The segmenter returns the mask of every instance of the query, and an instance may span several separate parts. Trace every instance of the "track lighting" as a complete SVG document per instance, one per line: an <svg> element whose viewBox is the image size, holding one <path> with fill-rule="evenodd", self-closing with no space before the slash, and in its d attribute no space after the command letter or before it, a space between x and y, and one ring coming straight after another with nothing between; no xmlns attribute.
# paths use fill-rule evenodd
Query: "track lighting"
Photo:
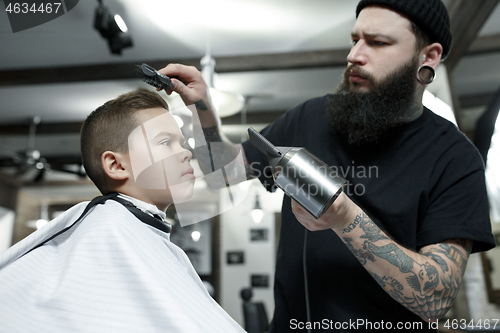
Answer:
<svg viewBox="0 0 500 333"><path fill-rule="evenodd" d="M98 6L95 13L94 28L100 32L101 36L107 39L111 53L121 55L122 49L133 46L131 38L127 33L128 29L124 21L120 15L113 15L108 8L103 5L102 0L98 0L99 5Z"/></svg>

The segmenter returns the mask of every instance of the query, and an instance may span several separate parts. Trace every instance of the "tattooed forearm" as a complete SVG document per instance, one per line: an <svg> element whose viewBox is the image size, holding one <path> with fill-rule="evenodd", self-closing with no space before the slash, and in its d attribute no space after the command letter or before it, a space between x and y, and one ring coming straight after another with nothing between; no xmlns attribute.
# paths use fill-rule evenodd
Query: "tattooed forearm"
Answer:
<svg viewBox="0 0 500 333"><path fill-rule="evenodd" d="M205 137L206 142L222 142L222 139L219 126L213 126L211 127L203 128L203 132Z"/></svg>
<svg viewBox="0 0 500 333"><path fill-rule="evenodd" d="M399 269L403 273L407 273L412 271L413 265L413 259L408 256L398 245L394 243L390 243L379 247L367 240L363 244L363 248L369 252L381 258L386 260Z"/></svg>
<svg viewBox="0 0 500 333"><path fill-rule="evenodd" d="M381 277L376 274L370 272L371 275L375 280L383 289L385 291L392 297L399 302L404 304L404 296L402 292L404 288L402 284L396 279L392 277L385 276Z"/></svg>
<svg viewBox="0 0 500 333"><path fill-rule="evenodd" d="M237 182L241 182L254 177L254 172L247 160L245 154L241 145L236 145L228 142L220 141L211 141L206 144L195 148L195 154L201 169L206 176L224 168L224 177L226 177L225 181L233 183ZM211 186L216 188L220 188L218 182L212 181ZM218 177L215 174L211 177ZM225 167L229 165L230 163L231 167ZM220 185L225 185L221 183Z"/></svg>
<svg viewBox="0 0 500 333"><path fill-rule="evenodd" d="M472 247L472 241L464 239L456 239L457 244L464 248L466 251L466 257L468 258L471 253Z"/></svg>
<svg viewBox="0 0 500 333"><path fill-rule="evenodd" d="M205 179L213 189L222 188L228 184L236 184L244 181L252 176L252 170L246 159L245 154L241 145L235 144L228 140L221 131L220 125L220 121L211 121L205 117L203 121L200 116L200 122L193 121L193 133L195 141L195 145L194 152L199 165L205 176ZM197 109L202 111L207 109L206 105L202 99L195 103ZM222 172L222 178L219 176Z"/></svg>
<svg viewBox="0 0 500 333"><path fill-rule="evenodd" d="M197 109L201 111L204 111L208 110L208 109L205 103L202 99L199 100L194 103L194 104Z"/></svg>
<svg viewBox="0 0 500 333"><path fill-rule="evenodd" d="M466 240L456 240L457 244L461 247L466 250L465 256L457 246L445 243L439 245L439 248L432 248L426 252L420 251L421 255L427 256L433 259L440 264L440 265L445 272L449 270L445 260L443 260L440 255L443 255L447 258L453 261L460 270L463 275L465 271L468 259L472 246L471 241L467 242Z"/></svg>
<svg viewBox="0 0 500 333"><path fill-rule="evenodd" d="M435 296L419 297L416 293L412 293L410 297L407 296L406 287L396 278L389 276L380 276L372 272L371 275L378 284L394 299L407 309L418 315L423 319L432 321L439 318L446 313L451 305L451 301L443 298L436 302L432 302L433 298L442 296L443 293L435 293L440 296Z"/></svg>
<svg viewBox="0 0 500 333"><path fill-rule="evenodd" d="M382 234L382 230L372 221L367 217L359 224L362 229L364 233L365 234L359 237L362 238L366 238L371 242L375 242L381 240L389 239L388 237Z"/></svg>
<svg viewBox="0 0 500 333"><path fill-rule="evenodd" d="M200 130L194 131L196 144L195 152L196 158L201 169L205 175L212 173L217 170L223 168L234 161L240 156L242 159L241 163L235 163L231 164L231 168L226 169L224 175L228 177L225 181L233 180L237 182L241 182L249 178L253 178L254 172L247 160L245 154L241 145L234 144L226 139L220 131L220 126L216 126L204 127ZM212 180L211 184L216 184L218 183ZM219 188L219 184L211 187Z"/></svg>
<svg viewBox="0 0 500 333"><path fill-rule="evenodd" d="M370 253L366 251L355 249L353 245L351 244L352 240L351 238L343 238L344 243L345 243L348 248L356 257L361 263L362 265L366 265L367 260L373 261L371 262L375 261L375 257Z"/></svg>
<svg viewBox="0 0 500 333"><path fill-rule="evenodd" d="M390 239L380 233L382 232L380 229L364 212L355 217L354 221L345 228L343 229L343 233L348 233L354 230L359 224L365 234L359 237L363 238L368 238L371 242L376 241L382 239Z"/></svg>
<svg viewBox="0 0 500 333"><path fill-rule="evenodd" d="M347 226L347 227L343 229L343 233L348 233L352 231L357 226L362 222L365 221L370 221L369 217L363 212L355 217L354 221Z"/></svg>
<svg viewBox="0 0 500 333"><path fill-rule="evenodd" d="M353 222L343 229L340 235L346 246L386 292L403 306L427 321L433 321L440 318L449 310L457 295L472 245L471 241L452 240L445 242L426 246L418 253L405 248L398 244L384 233L365 213L356 216Z"/></svg>

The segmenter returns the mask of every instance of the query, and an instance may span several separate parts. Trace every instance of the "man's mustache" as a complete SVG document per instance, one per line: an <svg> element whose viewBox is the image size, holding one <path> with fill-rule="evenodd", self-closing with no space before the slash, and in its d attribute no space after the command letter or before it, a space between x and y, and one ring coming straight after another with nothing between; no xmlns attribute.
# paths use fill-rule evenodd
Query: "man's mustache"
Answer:
<svg viewBox="0 0 500 333"><path fill-rule="evenodd" d="M350 73L352 73L358 76L362 77L366 79L373 85L375 82L374 76L363 69L358 65L353 64L349 64L351 65L348 65L344 73L344 78L348 83L349 81L349 77Z"/></svg>

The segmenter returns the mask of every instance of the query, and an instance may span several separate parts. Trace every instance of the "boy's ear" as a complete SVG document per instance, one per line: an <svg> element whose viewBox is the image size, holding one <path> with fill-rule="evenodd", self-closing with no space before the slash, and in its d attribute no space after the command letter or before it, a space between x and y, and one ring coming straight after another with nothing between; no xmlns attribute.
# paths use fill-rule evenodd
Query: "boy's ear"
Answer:
<svg viewBox="0 0 500 333"><path fill-rule="evenodd" d="M108 177L114 180L127 180L130 176L129 169L130 171L129 162L126 154L118 153L110 151L105 151L101 156L101 163L104 171Z"/></svg>

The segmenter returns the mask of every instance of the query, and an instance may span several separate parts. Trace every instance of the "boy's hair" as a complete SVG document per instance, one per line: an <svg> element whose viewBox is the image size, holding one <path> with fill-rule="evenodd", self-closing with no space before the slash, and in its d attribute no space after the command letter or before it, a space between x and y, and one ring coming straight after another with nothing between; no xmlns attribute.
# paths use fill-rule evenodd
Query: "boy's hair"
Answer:
<svg viewBox="0 0 500 333"><path fill-rule="evenodd" d="M107 177L104 171L101 161L102 154L106 151L111 151L119 153L128 153L128 137L134 128L139 126L135 113L142 110L160 107L165 108L168 112L168 106L164 99L160 97L157 93L142 88L123 94L114 99L107 102L93 111L87 118L82 126L80 138L81 142L81 152L83 165L87 174L103 195L113 191L108 186Z"/></svg>

